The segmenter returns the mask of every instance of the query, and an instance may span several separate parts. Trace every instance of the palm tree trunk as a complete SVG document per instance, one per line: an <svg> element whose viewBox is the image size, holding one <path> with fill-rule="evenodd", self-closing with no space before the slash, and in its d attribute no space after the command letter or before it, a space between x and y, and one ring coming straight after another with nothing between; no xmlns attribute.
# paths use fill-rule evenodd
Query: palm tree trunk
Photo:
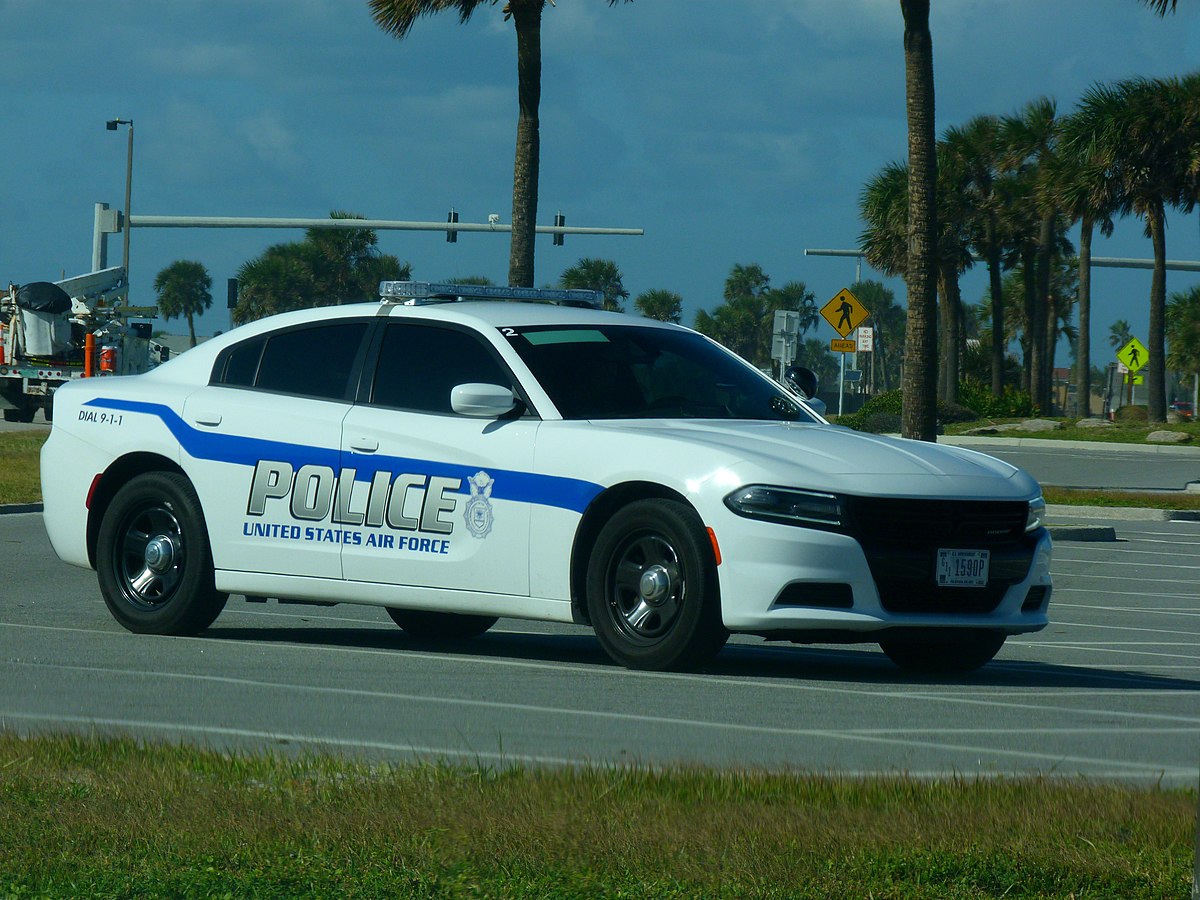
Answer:
<svg viewBox="0 0 1200 900"><path fill-rule="evenodd" d="M1058 330L1059 308L1058 299L1052 294L1048 299L1045 310L1045 332L1043 362L1043 408L1053 412L1055 407L1053 390L1054 380L1054 368Z"/></svg>
<svg viewBox="0 0 1200 900"><path fill-rule="evenodd" d="M1050 378L1046 365L1048 343L1051 339L1047 332L1047 312L1050 306L1050 272L1054 234L1054 214L1043 215L1039 231L1036 266L1036 287L1034 316L1028 322L1032 337L1031 394L1035 402L1042 407L1043 413L1048 413L1050 392L1049 388Z"/></svg>
<svg viewBox="0 0 1200 900"><path fill-rule="evenodd" d="M987 260L992 307L991 385L993 396L1000 398L1003 394L1004 384L1006 343L1003 288L1000 253L995 241L990 238Z"/></svg>
<svg viewBox="0 0 1200 900"><path fill-rule="evenodd" d="M544 0L509 3L517 36L517 45L519 113L514 166L512 227L510 251L509 285L531 287L534 283L534 259L540 152L539 117L541 68L540 25Z"/></svg>
<svg viewBox="0 0 1200 900"><path fill-rule="evenodd" d="M941 294L939 311L941 356L938 378L940 399L948 403L957 403L963 328L962 315L961 292L956 271L953 265L944 265L940 274Z"/></svg>
<svg viewBox="0 0 1200 900"><path fill-rule="evenodd" d="M186 315L186 320L188 325L189 335L189 345L192 349L197 346L197 341L194 324L193 316L189 311Z"/></svg>
<svg viewBox="0 0 1200 900"><path fill-rule="evenodd" d="M1090 286L1091 248L1093 232L1093 222L1089 215L1082 217L1078 257L1078 287L1079 327L1077 341L1076 380L1077 414L1081 418L1090 416L1091 389L1090 380Z"/></svg>
<svg viewBox="0 0 1200 900"><path fill-rule="evenodd" d="M932 38L929 28L930 0L900 0L905 25L904 44L910 183L907 220L908 258L905 275L908 297L905 360L902 383L902 432L904 437L929 441L936 441L936 214L936 150Z"/></svg>
<svg viewBox="0 0 1200 900"><path fill-rule="evenodd" d="M1166 421L1165 377L1165 315L1166 299L1165 276L1165 209L1161 199L1156 199L1147 216L1154 256L1150 303L1148 360L1145 380L1148 397L1148 418L1150 422L1159 423Z"/></svg>
<svg viewBox="0 0 1200 900"><path fill-rule="evenodd" d="M1036 296L1035 273L1035 254L1033 249L1028 243L1021 249L1024 317L1023 364L1023 386L1029 393L1032 400L1036 403L1036 396L1033 379L1034 341Z"/></svg>

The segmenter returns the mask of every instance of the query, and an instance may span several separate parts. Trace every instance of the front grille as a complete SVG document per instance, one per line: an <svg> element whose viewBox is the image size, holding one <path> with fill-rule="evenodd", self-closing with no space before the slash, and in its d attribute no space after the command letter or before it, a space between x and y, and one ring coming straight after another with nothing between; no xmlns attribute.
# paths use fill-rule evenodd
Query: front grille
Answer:
<svg viewBox="0 0 1200 900"><path fill-rule="evenodd" d="M1010 586L1025 579L1032 563L1037 538L1024 534L1029 505L1024 502L966 501L848 497L847 503L849 531L858 539L867 558L884 609L893 613L985 615L995 610ZM936 556L938 548L977 548L990 550L988 584L981 588L939 587L936 583Z"/></svg>
<svg viewBox="0 0 1200 900"><path fill-rule="evenodd" d="M847 497L848 523L852 532L862 540L908 544L937 544L941 546L986 546L1020 539L1024 532L1028 514L1028 503L1021 501L970 501Z"/></svg>

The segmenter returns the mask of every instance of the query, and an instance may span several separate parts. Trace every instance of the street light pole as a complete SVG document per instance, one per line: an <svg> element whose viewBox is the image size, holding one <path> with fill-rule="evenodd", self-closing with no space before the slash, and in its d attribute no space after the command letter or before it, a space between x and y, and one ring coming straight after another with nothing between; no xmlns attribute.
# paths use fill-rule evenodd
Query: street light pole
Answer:
<svg viewBox="0 0 1200 900"><path fill-rule="evenodd" d="M130 211L134 128L133 120L114 119L106 121L106 130L116 131L119 125L128 125L126 178L125 185L124 220L122 224L123 240L123 251L122 264L125 270L126 284L129 284Z"/></svg>

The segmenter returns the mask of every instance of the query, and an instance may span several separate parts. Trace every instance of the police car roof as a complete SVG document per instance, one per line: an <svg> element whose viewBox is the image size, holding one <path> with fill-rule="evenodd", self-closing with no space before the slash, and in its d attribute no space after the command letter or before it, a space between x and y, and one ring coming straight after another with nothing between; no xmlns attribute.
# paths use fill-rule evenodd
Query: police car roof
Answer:
<svg viewBox="0 0 1200 900"><path fill-rule="evenodd" d="M174 356L166 363L145 374L156 379L206 379L217 354L226 347L263 333L291 326L350 318L385 316L392 320L403 319L450 322L485 331L502 327L620 325L670 329L678 326L631 314L519 301L462 301L410 306L397 304L359 303L288 311L240 325L192 349Z"/></svg>

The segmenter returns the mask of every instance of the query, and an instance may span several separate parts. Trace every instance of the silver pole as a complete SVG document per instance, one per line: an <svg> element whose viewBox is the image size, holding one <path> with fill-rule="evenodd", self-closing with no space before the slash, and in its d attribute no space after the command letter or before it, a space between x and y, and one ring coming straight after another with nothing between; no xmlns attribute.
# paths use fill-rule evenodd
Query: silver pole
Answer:
<svg viewBox="0 0 1200 900"><path fill-rule="evenodd" d="M133 119L128 120L127 160L125 190L125 222L123 230L123 265L125 269L127 283L129 283L130 231L131 221L131 185L133 152L134 130Z"/></svg>

